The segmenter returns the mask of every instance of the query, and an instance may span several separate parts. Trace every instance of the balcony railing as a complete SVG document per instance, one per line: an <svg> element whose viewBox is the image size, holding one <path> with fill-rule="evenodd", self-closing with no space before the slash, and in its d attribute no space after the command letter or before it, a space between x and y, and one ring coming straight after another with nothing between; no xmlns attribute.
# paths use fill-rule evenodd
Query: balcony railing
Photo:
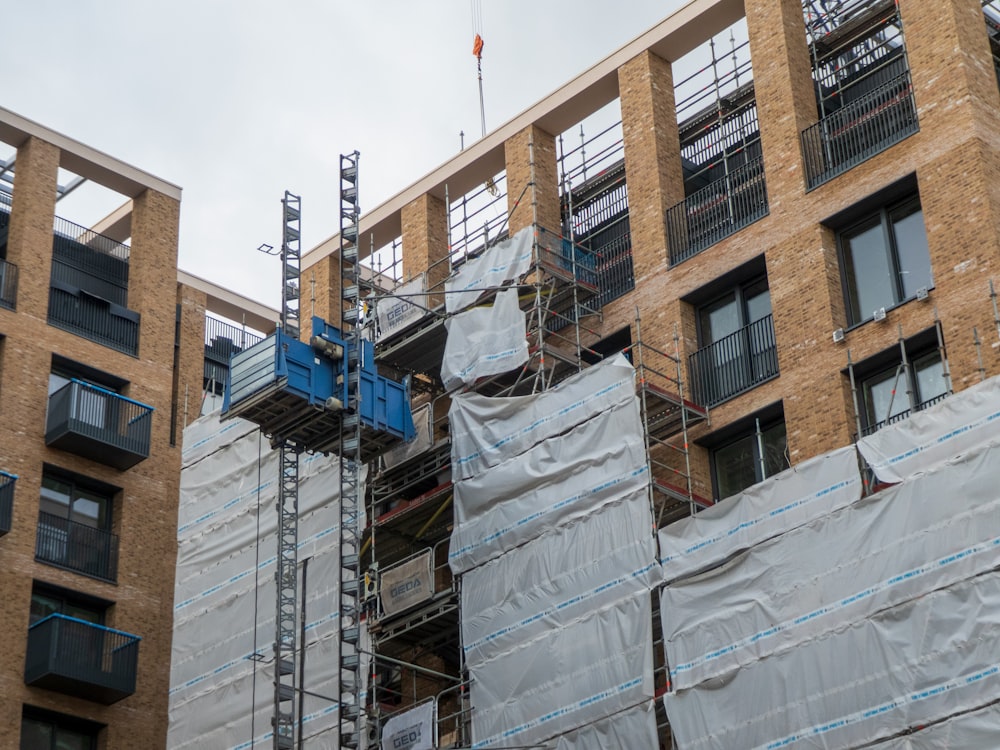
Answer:
<svg viewBox="0 0 1000 750"><path fill-rule="evenodd" d="M149 456L153 407L132 400L113 392L79 380L73 379L49 397L46 427L46 444L122 470L135 465Z"/></svg>
<svg viewBox="0 0 1000 750"><path fill-rule="evenodd" d="M802 146L808 187L812 189L830 180L854 166L872 157L919 130L909 73L907 71L870 92L836 110L802 133Z"/></svg>
<svg viewBox="0 0 1000 750"><path fill-rule="evenodd" d="M669 264L673 266L697 254L748 225L767 215L769 210L762 158L757 158L697 191L665 213L669 250Z"/></svg>
<svg viewBox="0 0 1000 750"><path fill-rule="evenodd" d="M113 582L117 580L118 537L110 532L40 511L37 530L35 555L37 560L72 570L91 577Z"/></svg>
<svg viewBox="0 0 1000 750"><path fill-rule="evenodd" d="M778 375L778 363L772 316L768 315L697 351L690 356L689 363L695 401L704 406L711 406L725 401Z"/></svg>
<svg viewBox="0 0 1000 750"><path fill-rule="evenodd" d="M14 491L17 476L4 471L0 471L0 536L9 532L11 528Z"/></svg>
<svg viewBox="0 0 1000 750"><path fill-rule="evenodd" d="M862 430L862 436L867 436L872 434L889 425L902 421L912 415L914 411L921 411L945 399L951 393L947 391L918 404L914 409L907 409L891 416L874 424L866 426Z"/></svg>
<svg viewBox="0 0 1000 750"><path fill-rule="evenodd" d="M60 614L53 614L35 623L29 630L25 666L25 684L47 689L109 705L124 699L135 692L139 637Z"/></svg>
<svg viewBox="0 0 1000 750"><path fill-rule="evenodd" d="M220 395L228 378L230 360L232 356L263 340L264 336L241 327L210 317L205 318L205 342L204 383L206 388L210 388Z"/></svg>
<svg viewBox="0 0 1000 750"><path fill-rule="evenodd" d="M50 324L130 355L138 357L138 346L140 317L138 313L69 285L53 280L50 287L48 318Z"/></svg>
<svg viewBox="0 0 1000 750"><path fill-rule="evenodd" d="M18 269L16 265L7 261L4 259L0 259L0 307L13 310L16 306L17 274Z"/></svg>

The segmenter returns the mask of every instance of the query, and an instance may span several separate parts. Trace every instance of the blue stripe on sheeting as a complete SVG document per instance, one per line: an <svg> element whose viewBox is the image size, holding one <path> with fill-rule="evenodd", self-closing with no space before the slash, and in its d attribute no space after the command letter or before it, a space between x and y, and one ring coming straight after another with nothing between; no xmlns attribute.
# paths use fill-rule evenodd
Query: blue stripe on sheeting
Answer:
<svg viewBox="0 0 1000 750"><path fill-rule="evenodd" d="M688 671L752 644L762 641L815 619L838 611L857 602L874 596L905 582L943 568L977 554L1000 550L1000 536L992 540L975 545L937 560L928 562L918 567L891 577L844 598L835 603L821 607L810 612L778 624L728 645L709 652L691 661L677 666L672 671L675 676Z"/></svg>
<svg viewBox="0 0 1000 750"><path fill-rule="evenodd" d="M209 671L191 679L180 685L170 689L168 693L172 695L178 692L186 689L218 675L245 661L250 660L254 652L249 652L241 656L231 660ZM308 631L314 629L322 624L335 620L339 618L339 613L331 613L322 618L307 624L305 629Z"/></svg>
<svg viewBox="0 0 1000 750"><path fill-rule="evenodd" d="M232 422L214 433L196 442L182 451L182 456L185 456L196 449L214 440L227 432L240 426L240 422Z"/></svg>
<svg viewBox="0 0 1000 750"><path fill-rule="evenodd" d="M650 564L595 587L588 591L552 605L541 611L483 637L465 646L464 648L466 655L473 649L503 636L574 605L585 602L606 591L620 586L644 575L654 568L656 564Z"/></svg>
<svg viewBox="0 0 1000 750"><path fill-rule="evenodd" d="M554 511L575 503L580 502L593 495L642 475L648 471L648 466L644 465L628 473L602 483L568 498L559 501L548 507L535 512L515 522L461 548L449 552L449 561L481 547L492 543L519 527L532 522Z"/></svg>
<svg viewBox="0 0 1000 750"><path fill-rule="evenodd" d="M1000 665L994 665L964 677L959 677L926 689L900 697L890 701L858 711L847 716L807 728L782 738L758 746L753 750L778 750L799 741L824 735L832 731L869 720L906 705L918 703L929 698L945 694L957 689L968 686L987 678L1000 674Z"/></svg>
<svg viewBox="0 0 1000 750"><path fill-rule="evenodd" d="M848 480L844 480L822 489L808 496L795 500L755 518L740 523L736 526L708 538L701 539L681 552L661 558L660 563L664 565L688 555L718 543L742 531L752 528L768 519L777 517L824 497L832 493L859 483L859 478L852 478Z"/></svg>
<svg viewBox="0 0 1000 750"><path fill-rule="evenodd" d="M626 378L615 382L603 388L556 411L538 419L517 431L499 439L491 445L486 447L486 450L496 450L518 438L532 433L548 423L579 409L591 402L625 386L634 389L634 383L632 378ZM459 457L453 460L453 464L460 467L481 457L483 451L475 451L467 455Z"/></svg>
<svg viewBox="0 0 1000 750"><path fill-rule="evenodd" d="M240 580L252 574L254 570L252 567L234 575L223 581L206 589L195 595L175 604L174 608L175 612ZM327 528L305 539L298 542L297 549L301 550L306 545L328 536L339 528L339 524ZM272 564L276 561L276 556L272 556L258 563L256 570L259 571Z"/></svg>
<svg viewBox="0 0 1000 750"><path fill-rule="evenodd" d="M912 448L894 456L888 457L880 462L872 464L873 469L890 466L920 454L925 451L948 442L966 433L1000 419L1000 411L985 416L978 420L950 431L936 438L932 442Z"/></svg>
<svg viewBox="0 0 1000 750"><path fill-rule="evenodd" d="M503 281L513 280L507 278L507 272L509 268L525 261L530 261L532 258L532 251L530 250L514 258L508 263L489 267L479 276L468 281L464 287L456 288L446 291L446 294L461 294L472 289L482 288L485 286L496 286L496 284L485 284L486 277L492 274L503 274Z"/></svg>
<svg viewBox="0 0 1000 750"><path fill-rule="evenodd" d="M474 750L491 746L516 736L528 730L533 729L555 719L571 714L580 709L589 707L625 692L642 684L642 678L635 678L619 685L600 692L569 705L555 710L486 739L475 743L471 746Z"/></svg>

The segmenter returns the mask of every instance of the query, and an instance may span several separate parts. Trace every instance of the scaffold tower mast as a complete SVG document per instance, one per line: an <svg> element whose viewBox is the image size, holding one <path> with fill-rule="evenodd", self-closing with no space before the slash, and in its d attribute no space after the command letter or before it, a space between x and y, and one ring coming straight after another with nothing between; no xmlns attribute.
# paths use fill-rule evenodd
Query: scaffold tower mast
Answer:
<svg viewBox="0 0 1000 750"><path fill-rule="evenodd" d="M297 725L295 680L296 672L298 592L297 569L299 454L303 448L275 434L279 441L280 467L276 577L276 631L274 648L275 662L274 682L273 743L274 750L290 750L295 747L295 736ZM300 331L299 313L301 262L301 198L286 190L283 199L283 227L281 253L282 269L282 300L281 325L284 333L297 339Z"/></svg>
<svg viewBox="0 0 1000 750"><path fill-rule="evenodd" d="M348 400L340 426L340 440L342 465L340 475L340 544L341 564L339 601L340 619L338 654L340 680L339 725L340 748L359 748L361 714L360 613L359 561L363 524L360 517L362 507L361 488L362 470L360 405L361 393L359 369L362 354L361 293L362 280L358 246L359 233L358 174L359 151L340 156L340 238L341 332L347 344L348 368Z"/></svg>

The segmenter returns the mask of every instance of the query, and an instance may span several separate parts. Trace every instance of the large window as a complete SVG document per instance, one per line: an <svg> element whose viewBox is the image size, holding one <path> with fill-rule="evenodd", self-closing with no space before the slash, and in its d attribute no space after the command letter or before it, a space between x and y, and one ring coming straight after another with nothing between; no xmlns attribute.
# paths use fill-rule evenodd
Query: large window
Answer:
<svg viewBox="0 0 1000 750"><path fill-rule="evenodd" d="M735 495L766 478L774 475L789 467L785 423L781 414L766 413L743 420L710 447L710 453L715 497L720 500Z"/></svg>
<svg viewBox="0 0 1000 750"><path fill-rule="evenodd" d="M36 584L33 588L32 593L29 624L33 625L39 621L53 614L63 615L97 625L103 625L108 604L103 601L89 598L67 590L40 584Z"/></svg>
<svg viewBox="0 0 1000 750"><path fill-rule="evenodd" d="M67 568L83 574L107 580L115 580L117 570L117 538L112 532L114 488L70 474L46 468L42 478L36 546L36 557L41 561Z"/></svg>
<svg viewBox="0 0 1000 750"><path fill-rule="evenodd" d="M897 345L854 366L855 380L858 390L862 434L866 435L937 402L950 392L941 355L937 346L933 328L906 341L902 350Z"/></svg>
<svg viewBox="0 0 1000 750"><path fill-rule="evenodd" d="M839 232L839 244L844 283L845 299L849 324L854 325L872 318L879 309L892 307L917 296L920 291L929 289L933 286L926 233L919 199L914 196L900 202L883 207Z"/></svg>
<svg viewBox="0 0 1000 750"><path fill-rule="evenodd" d="M96 750L100 725L65 715L25 706L23 710L21 728L20 750Z"/></svg>
<svg viewBox="0 0 1000 750"><path fill-rule="evenodd" d="M778 367L769 289L762 261L751 264L755 272L710 289L691 300L696 308L699 349L689 358L694 398L698 403L709 406L723 402L777 375Z"/></svg>

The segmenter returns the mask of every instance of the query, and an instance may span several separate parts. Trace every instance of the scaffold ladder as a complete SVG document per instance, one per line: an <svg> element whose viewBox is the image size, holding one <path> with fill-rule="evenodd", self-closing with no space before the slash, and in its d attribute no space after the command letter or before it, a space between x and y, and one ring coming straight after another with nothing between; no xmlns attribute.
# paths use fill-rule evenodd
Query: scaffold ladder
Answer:
<svg viewBox="0 0 1000 750"><path fill-rule="evenodd" d="M298 593L297 566L299 454L302 450L299 446L276 435L280 442L280 475L278 505L278 531L276 573L276 631L274 647L274 678L273 747L277 750L290 750L294 749L298 717L296 709L296 677ZM284 332L290 336L299 337L299 315L301 211L301 198L285 191L283 201L283 229L281 255L282 267L282 301L281 324Z"/></svg>
<svg viewBox="0 0 1000 750"><path fill-rule="evenodd" d="M339 594L340 620L338 646L339 680L339 743L342 748L359 748L361 715L360 612L360 591L358 575L361 538L362 478L360 402L361 395L359 374L362 343L362 328L359 322L361 303L360 289L362 283L358 244L358 223L360 212L358 201L358 172L359 152L340 156L340 269L342 334L347 344L348 401L340 424L341 466L340 479L340 545L341 565Z"/></svg>

